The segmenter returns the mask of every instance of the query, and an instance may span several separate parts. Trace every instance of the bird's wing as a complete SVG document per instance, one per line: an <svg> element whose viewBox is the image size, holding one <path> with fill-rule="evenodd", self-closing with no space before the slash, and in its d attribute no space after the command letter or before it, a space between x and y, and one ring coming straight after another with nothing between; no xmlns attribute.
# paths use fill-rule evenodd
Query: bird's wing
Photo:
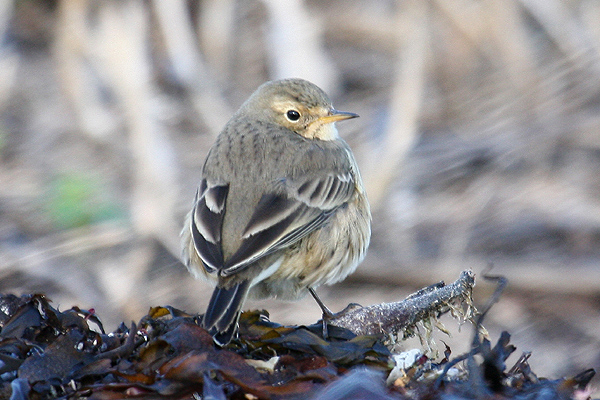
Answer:
<svg viewBox="0 0 600 400"><path fill-rule="evenodd" d="M223 220L225 213L225 206L229 188L229 184L215 184L203 179L196 194L195 205L191 215L191 231L195 249L199 256L202 260L207 271L212 273L222 268L224 262L221 241L221 235Z"/></svg>
<svg viewBox="0 0 600 400"><path fill-rule="evenodd" d="M349 172L343 173L333 173L323 176L308 175L293 179L284 179L280 180L279 190L264 194L259 201L242 235L242 241L236 252L227 260L220 274L226 276L236 273L258 259L282 248L289 246L307 235L322 226L336 209L347 203L353 194L355 187L354 176Z"/></svg>

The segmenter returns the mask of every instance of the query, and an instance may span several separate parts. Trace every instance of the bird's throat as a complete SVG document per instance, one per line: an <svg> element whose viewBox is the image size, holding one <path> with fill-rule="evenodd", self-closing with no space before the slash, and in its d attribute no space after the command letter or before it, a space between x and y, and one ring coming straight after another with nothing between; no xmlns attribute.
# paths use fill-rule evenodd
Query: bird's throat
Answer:
<svg viewBox="0 0 600 400"><path fill-rule="evenodd" d="M320 124L319 121L316 121L310 125L309 125L305 133L305 137L309 139L317 139L326 141L330 141L339 138L339 135L337 129L333 123Z"/></svg>

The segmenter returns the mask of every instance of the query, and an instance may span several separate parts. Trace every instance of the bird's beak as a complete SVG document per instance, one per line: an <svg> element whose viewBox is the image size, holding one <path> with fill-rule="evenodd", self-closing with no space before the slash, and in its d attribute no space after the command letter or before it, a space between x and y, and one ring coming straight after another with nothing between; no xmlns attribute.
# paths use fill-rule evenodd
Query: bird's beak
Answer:
<svg viewBox="0 0 600 400"><path fill-rule="evenodd" d="M330 111L329 115L319 118L319 122L320 121L325 124L328 123L332 123L338 121L359 117L359 115L354 113L349 112L339 111L334 109Z"/></svg>

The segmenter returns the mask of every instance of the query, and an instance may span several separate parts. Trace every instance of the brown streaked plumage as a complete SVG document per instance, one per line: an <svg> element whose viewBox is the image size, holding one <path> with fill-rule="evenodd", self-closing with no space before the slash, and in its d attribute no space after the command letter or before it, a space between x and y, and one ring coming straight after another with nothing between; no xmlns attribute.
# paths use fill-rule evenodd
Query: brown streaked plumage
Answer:
<svg viewBox="0 0 600 400"><path fill-rule="evenodd" d="M272 296L284 299L294 299L323 284L332 284L343 279L352 272L364 257L370 238L370 210L358 169L350 147L338 135L333 122L358 116L335 110L326 94L312 83L299 79L288 79L265 83L245 102L229 121L210 150L203 167L201 180L192 211L188 214L182 233L184 263L195 277L207 279L216 286L202 323L220 345L227 344L235 334L240 311L246 297L264 298Z"/></svg>

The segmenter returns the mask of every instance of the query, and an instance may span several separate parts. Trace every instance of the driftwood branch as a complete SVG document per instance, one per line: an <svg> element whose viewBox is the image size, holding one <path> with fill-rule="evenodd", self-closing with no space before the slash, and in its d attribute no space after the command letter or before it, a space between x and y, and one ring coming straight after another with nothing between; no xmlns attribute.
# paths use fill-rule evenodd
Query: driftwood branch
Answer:
<svg viewBox="0 0 600 400"><path fill-rule="evenodd" d="M348 329L358 335L396 335L401 331L414 325L418 322L447 310L452 303L470 298L471 291L475 284L474 273L469 270L462 272L456 281L448 285L442 283L425 288L402 301L393 303L386 303L363 307L353 304L329 320L327 324Z"/></svg>

